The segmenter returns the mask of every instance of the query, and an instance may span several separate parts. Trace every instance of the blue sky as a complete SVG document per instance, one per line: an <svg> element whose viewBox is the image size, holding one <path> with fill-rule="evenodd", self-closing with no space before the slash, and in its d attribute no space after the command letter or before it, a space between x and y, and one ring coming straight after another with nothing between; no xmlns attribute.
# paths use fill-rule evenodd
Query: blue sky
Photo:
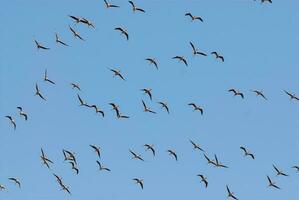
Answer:
<svg viewBox="0 0 299 200"><path fill-rule="evenodd" d="M161 1L155 0L147 1L135 0L136 5L145 9L146 13L133 13L127 1L113 0L120 8L107 10L101 0L78 1L66 1L4 0L0 9L2 21L1 33L0 76L0 138L0 184L7 186L7 191L0 192L0 199L75 199L179 199L186 198L223 199L227 196L225 187L226 183L240 200L298 198L299 175L291 167L299 164L298 125L299 103L291 100L283 93L284 89L299 95L298 67L299 61L298 54L299 50L298 1L275 1L271 4L261 4L252 0L202 1ZM193 151L189 138L201 144L209 156L217 155L220 161L229 166L228 170L208 166L201 152ZM62 148L76 152L80 174L75 176L69 164L63 162ZM112 169L111 173L99 172L96 164L97 156L88 145L97 144L102 148L101 163ZM96 104L105 111L105 118L96 115L93 110L78 106L77 93L89 103ZM95 30L81 24L75 25L68 15L81 16L91 20L97 26ZM109 106L110 101L119 104L122 113L131 116L126 120L118 120ZM72 195L61 191L52 173L59 174L70 188ZM54 163L50 171L43 165L40 160L40 147ZM189 44L190 40L202 51L209 53L208 57L193 57ZM248 147L256 156L255 161L243 157L240 146ZM145 158L145 163L130 159L129 148L141 154ZM276 164L291 176L276 177L271 164ZM114 76L107 68L119 68L128 81L123 81ZM157 151L155 158L141 146L146 143L154 144ZM205 22L193 22L183 15L187 12L201 16ZM244 93L245 99L234 97L226 91L231 88L236 88ZM143 113L141 102L142 98L158 115ZM188 104L193 101L204 108L204 115L194 112ZM113 29L118 26L126 28L130 35L129 41ZM283 189L277 190L267 187L267 174ZM36 82L47 99L46 103L34 95ZM86 41L75 40L67 25L74 27ZM177 55L184 55L189 63L188 67L170 58ZM6 179L11 176L20 178L22 185L21 190ZM206 190L196 175L202 173L208 178L209 186ZM29 118L26 123L18 114L16 106L22 106ZM156 101L167 101L170 109L169 115L157 105ZM159 71L145 61L146 57L155 57L159 65ZM251 93L253 89L262 90L269 100L265 101ZM223 64L209 54L213 51L219 52L226 58ZM51 48L47 51L36 50L34 39ZM153 102L141 92L140 88L152 88ZM167 148L175 150L179 156L177 163L166 153ZM64 47L55 43L55 31L70 47ZM50 79L56 82L56 86L43 82L43 74L46 68ZM11 115L16 119L17 129L13 129L4 115ZM136 177L144 179L144 190L140 189L131 179ZM71 90L70 82L80 83L82 92Z"/></svg>

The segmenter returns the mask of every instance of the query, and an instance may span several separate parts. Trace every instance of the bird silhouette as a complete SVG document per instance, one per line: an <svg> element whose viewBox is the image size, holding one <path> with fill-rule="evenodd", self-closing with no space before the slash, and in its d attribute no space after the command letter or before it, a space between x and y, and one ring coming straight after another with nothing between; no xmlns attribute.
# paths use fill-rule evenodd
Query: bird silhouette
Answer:
<svg viewBox="0 0 299 200"><path fill-rule="evenodd" d="M200 111L201 115L203 115L203 109L199 106L198 106L194 103L189 103L188 105L193 107L193 110L196 111Z"/></svg>
<svg viewBox="0 0 299 200"><path fill-rule="evenodd" d="M215 51L211 53L211 54L215 56L216 59L220 59L223 63L224 61L224 57L216 52Z"/></svg>
<svg viewBox="0 0 299 200"><path fill-rule="evenodd" d="M175 56L173 57L172 58L172 59L176 59L182 62L187 66L188 66L187 60L182 56Z"/></svg>
<svg viewBox="0 0 299 200"><path fill-rule="evenodd" d="M110 173L111 170L109 168L105 167L98 161L95 162L98 164L100 172L101 171L109 171Z"/></svg>
<svg viewBox="0 0 299 200"><path fill-rule="evenodd" d="M9 177L11 178L7 178L16 184L16 186L17 184L20 189L21 187L21 183L18 179L14 177Z"/></svg>
<svg viewBox="0 0 299 200"><path fill-rule="evenodd" d="M208 182L206 177L203 176L205 175L200 174L196 175L199 176L201 178L201 182L203 182L204 183L206 188L208 187Z"/></svg>
<svg viewBox="0 0 299 200"><path fill-rule="evenodd" d="M166 102L160 102L162 101L156 103L160 104L162 107L163 108L167 111L168 115L170 112L169 113L169 108Z"/></svg>
<svg viewBox="0 0 299 200"><path fill-rule="evenodd" d="M59 43L65 46L69 46L69 45L62 41L59 37L57 33L55 33L55 35L56 41L55 39L56 43Z"/></svg>
<svg viewBox="0 0 299 200"><path fill-rule="evenodd" d="M155 145L146 144L143 146L147 149L145 150L151 150L153 155L155 156L155 150L153 146Z"/></svg>
<svg viewBox="0 0 299 200"><path fill-rule="evenodd" d="M75 38L79 38L80 40L85 41L80 35L79 33L74 30L70 25L69 28L71 32L72 32Z"/></svg>
<svg viewBox="0 0 299 200"><path fill-rule="evenodd" d="M48 78L47 70L46 68L44 75L44 81L47 82L48 82L55 85L55 82L54 82Z"/></svg>
<svg viewBox="0 0 299 200"><path fill-rule="evenodd" d="M126 29L120 27L116 27L114 30L120 31L120 33L125 35L126 39L129 40L129 35L127 31L128 30L124 30Z"/></svg>
<svg viewBox="0 0 299 200"><path fill-rule="evenodd" d="M34 40L36 45L37 49L49 50L51 49L42 45L36 40Z"/></svg>
<svg viewBox="0 0 299 200"><path fill-rule="evenodd" d="M255 159L255 156L251 153L244 147L241 146L240 149L244 151L244 156L249 156L253 159Z"/></svg>
<svg viewBox="0 0 299 200"><path fill-rule="evenodd" d="M189 11L188 13L185 13L185 16L189 16L190 17L192 21L198 20L202 22L203 22L203 19L201 17L192 15Z"/></svg>
<svg viewBox="0 0 299 200"><path fill-rule="evenodd" d="M177 162L178 158L178 157L176 153L175 152L175 151L168 149L167 151L169 154L170 155L174 157Z"/></svg>
<svg viewBox="0 0 299 200"><path fill-rule="evenodd" d="M195 55L199 55L206 56L208 55L204 53L197 50L197 49L192 42L189 42L192 48L192 54Z"/></svg>
<svg viewBox="0 0 299 200"><path fill-rule="evenodd" d="M41 93L37 84L36 85L35 90L36 88L35 96L38 96L45 101L46 101L46 100L42 94Z"/></svg>
<svg viewBox="0 0 299 200"><path fill-rule="evenodd" d="M199 146L201 145L197 144L193 141L189 139L190 143L192 144L194 149L197 149L203 152L206 152Z"/></svg>
<svg viewBox="0 0 299 200"><path fill-rule="evenodd" d="M236 200L238 200L238 197L237 199L235 195L234 197L234 193L230 191L229 187L226 185L226 189L228 194L228 197L232 198Z"/></svg>
<svg viewBox="0 0 299 200"><path fill-rule="evenodd" d="M152 110L148 107L147 106L143 100L142 99L142 103L144 111L145 112L149 112L155 114L156 114L156 112Z"/></svg>
<svg viewBox="0 0 299 200"><path fill-rule="evenodd" d="M118 8L119 6L112 4L111 5L108 1L104 0L104 1L106 8Z"/></svg>
<svg viewBox="0 0 299 200"><path fill-rule="evenodd" d="M132 2L134 1L127 1L131 4L133 12L138 11L145 13L145 10L141 8L134 6L136 5Z"/></svg>
<svg viewBox="0 0 299 200"><path fill-rule="evenodd" d="M244 94L234 89L229 89L228 92L232 92L234 95L235 96L240 96L243 100L244 98Z"/></svg>
<svg viewBox="0 0 299 200"><path fill-rule="evenodd" d="M135 178L131 179L134 180L136 184L139 184L141 188L142 190L144 186L143 181L142 179Z"/></svg>
<svg viewBox="0 0 299 200"><path fill-rule="evenodd" d="M133 155L133 158L131 159L136 159L141 161L145 161L144 160L141 156L142 155L139 155L134 152L130 149L129 148L129 152Z"/></svg>
<svg viewBox="0 0 299 200"><path fill-rule="evenodd" d="M91 148L95 151L99 158L101 157L101 152L100 154L101 148L95 145L90 145Z"/></svg>
<svg viewBox="0 0 299 200"><path fill-rule="evenodd" d="M273 187L277 189L280 189L280 187L279 187L271 180L269 176L267 176L268 181L269 185L267 186L272 187Z"/></svg>
<svg viewBox="0 0 299 200"><path fill-rule="evenodd" d="M15 121L11 116L7 115L8 116L4 116L9 119L11 124L13 125L15 131L16 129L16 122Z"/></svg>
<svg viewBox="0 0 299 200"><path fill-rule="evenodd" d="M156 58L148 58L144 59L147 60L151 66L152 63L156 68L157 69L158 69L158 65L156 60L154 59Z"/></svg>

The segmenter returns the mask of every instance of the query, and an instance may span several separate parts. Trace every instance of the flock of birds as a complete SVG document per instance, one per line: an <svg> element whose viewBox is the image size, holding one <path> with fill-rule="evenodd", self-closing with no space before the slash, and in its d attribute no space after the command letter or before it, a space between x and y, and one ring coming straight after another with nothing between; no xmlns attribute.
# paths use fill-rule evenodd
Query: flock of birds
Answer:
<svg viewBox="0 0 299 200"><path fill-rule="evenodd" d="M206 151L199 144L192 140L188 140L194 150L198 150L202 152L204 157L209 165L219 168L228 168L228 166L219 161L215 153L213 158L209 157ZM77 98L80 106L92 109L103 117L105 117L105 111L96 105L87 103L80 95L81 88L78 83L70 83L71 88L78 91ZM79 174L79 170L75 153L71 151L63 149L62 151L65 162L66 160L70 165L72 170L74 170L75 174ZM95 28L94 24L89 20L83 17L68 15L76 24L84 24L90 27ZM118 104L111 102L109 104L118 119L124 119L131 117L122 113ZM71 194L71 190L70 189L59 175L52 173L61 189ZM46 154L42 148L40 158L45 166L50 169L54 163ZM208 53L202 52L191 42L189 42L192 51L192 55L208 56ZM25 121L30 120L30 115L21 106L17 107L18 113ZM205 113L203 107L191 101L188 105L195 111L197 111L202 115ZM117 77L124 81L127 80L119 69L107 68L113 73L113 77ZM35 89L35 95L44 101L48 100L36 82ZM153 92L151 88L143 88L139 90L147 96L151 102L153 99ZM157 114L157 112L151 109L143 99L141 103L143 111L148 113ZM250 157L253 161L256 156L245 147L241 146L240 149L243 152L245 157ZM128 150L132 157L132 158L140 161L144 161L144 157L131 149ZM270 176L266 175L264 180L268 182L269 187L280 189L280 187L274 182ZM157 102L166 113L171 114L171 109L167 103L167 102L158 101ZM136 6L133 1L128 1L132 8L133 12L145 13L146 11L142 8ZM119 31L128 41L130 37L127 30L122 27L116 27L114 31ZM195 16L189 12L184 15L193 21L205 22L200 16ZM234 95L244 99L245 97L244 93L234 88L227 90ZM153 156L156 156L156 150L153 144L144 144L145 150L149 150ZM158 69L159 69L158 61L154 58L150 57L145 59L148 63ZM177 60L187 66L188 66L188 60L183 56L177 55L171 58ZM18 127L15 119L11 114L4 117L6 117L13 127L14 130ZM102 148L96 145L90 145L90 147L96 154L100 159ZM68 26L74 37L84 41L85 40L72 26ZM277 176L290 176L283 171L273 164L273 168ZM53 85L57 84L49 78L47 69L45 71L43 78L44 82ZM225 60L223 55L215 51L210 53L217 60L224 62ZM202 174L197 174L206 189L209 184L207 177ZM167 149L167 153L177 161L179 160L178 155L174 149ZM226 184L227 197L237 200L238 198ZM96 160L99 170L102 171L111 172L110 168L106 167L98 160ZM36 40L34 41L38 50L50 50L50 48L42 44ZM55 42L64 46L70 46L61 39L57 33L55 33ZM252 90L253 93L265 100L269 100L261 90ZM134 177L136 178L131 179L143 189L145 184L143 179ZM282 91L293 100L299 101L299 97L292 93L286 90ZM21 188L21 181L15 177L7 178ZM107 9L114 8L118 8L119 6L108 2L104 0L105 5ZM0 190L5 190L6 186L0 183ZM261 0L261 4L267 2L272 3L272 0ZM299 166L292 166L296 171L299 172Z"/></svg>

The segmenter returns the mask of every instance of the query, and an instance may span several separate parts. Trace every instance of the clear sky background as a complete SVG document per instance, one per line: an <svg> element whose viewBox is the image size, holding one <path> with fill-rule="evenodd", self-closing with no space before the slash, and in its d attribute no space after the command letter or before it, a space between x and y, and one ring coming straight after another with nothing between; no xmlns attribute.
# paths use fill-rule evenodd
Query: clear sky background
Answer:
<svg viewBox="0 0 299 200"><path fill-rule="evenodd" d="M74 199L109 199L113 200L126 199L227 199L225 184L229 185L240 200L263 199L299 199L299 173L290 167L299 164L299 145L298 126L299 103L291 100L283 93L284 89L299 95L299 25L299 0L284 1L274 0L272 5L251 0L229 0L147 1L135 0L136 5L146 10L145 14L133 12L129 3L122 0L113 0L120 8L106 9L102 0L72 1L5 0L1 3L0 54L0 183L7 187L7 191L0 191L0 199L8 200L21 199L30 200ZM189 138L201 144L211 158L216 153L221 162L228 165L229 169L219 169L208 165L201 152L193 150ZM76 153L80 174L75 176L69 164L63 161L62 148ZM90 104L96 104L105 111L105 118L95 114L94 110L78 106L77 92ZM108 173L98 171L97 157L89 145L98 144L102 149L101 162L112 170ZM95 30L81 24L75 25L68 15L81 16L91 20L97 26ZM130 119L118 120L108 103L119 103L122 114L130 115ZM51 170L47 169L39 159L41 147L53 162ZM61 190L52 173L58 174L69 187L72 195ZM193 42L201 51L208 53L208 57L193 57L189 42ZM245 146L255 154L256 159L244 158L239 146ZM108 67L120 69L128 81L120 80L109 71ZM289 177L276 177L271 164L276 165L290 175ZM203 18L204 22L193 22L183 15L188 11ZM188 106L191 101L205 108L203 117ZM128 148L142 154L146 162L132 160ZM125 27L130 35L129 42L113 28L118 26ZM157 152L156 158L141 146L146 143L154 144ZM141 104L142 98L158 115L144 113ZM188 67L170 58L177 55L184 55L189 63ZM34 95L36 82L46 98L46 103ZM67 26L72 25L86 41L75 39ZM227 92L231 87L244 92L244 100ZM145 61L145 57L155 57L159 65L159 71ZM283 189L277 190L268 187L267 174ZM18 114L16 106L22 106L29 118L26 123ZM209 187L205 188L196 175L200 173L208 177ZM168 101L170 115L161 109L156 101ZM15 132L4 115L11 115L16 119L17 127ZM22 183L21 189L8 181L7 177L18 177ZM65 47L55 43L55 31L70 47ZM33 39L51 48L49 51L37 50ZM152 88L153 97L152 101L139 90L143 88ZM215 50L225 57L224 64L209 54ZM179 156L177 162L166 153L167 148L175 150ZM131 180L136 177L144 179L144 191ZM267 97L266 101L252 93L253 89L262 90ZM44 70L57 85L52 85L43 81ZM79 83L82 91L78 92L70 87L71 82Z"/></svg>

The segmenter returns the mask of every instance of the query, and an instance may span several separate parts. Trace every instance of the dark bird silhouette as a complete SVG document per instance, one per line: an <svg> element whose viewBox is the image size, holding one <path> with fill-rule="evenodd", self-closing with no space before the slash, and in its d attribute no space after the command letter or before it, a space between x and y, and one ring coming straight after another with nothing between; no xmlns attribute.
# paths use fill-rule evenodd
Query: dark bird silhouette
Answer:
<svg viewBox="0 0 299 200"><path fill-rule="evenodd" d="M122 35L123 33L128 41L129 39L129 35L127 31L123 28L119 27L115 27L117 28L113 29L121 32Z"/></svg>
<svg viewBox="0 0 299 200"><path fill-rule="evenodd" d="M171 155L175 158L176 162L178 159L177 155L174 151L169 149L169 150L166 151L170 154L168 155Z"/></svg>
<svg viewBox="0 0 299 200"><path fill-rule="evenodd" d="M205 158L208 162L208 164L212 164L212 165L216 166L216 165L215 161L210 159L205 153L204 156Z"/></svg>
<svg viewBox="0 0 299 200"><path fill-rule="evenodd" d="M188 13L185 14L185 16L189 16L190 17L192 21L198 20L202 22L203 22L203 19L201 17L192 15L192 14L188 12Z"/></svg>
<svg viewBox="0 0 299 200"><path fill-rule="evenodd" d="M134 6L136 5L132 2L134 1L127 1L132 5L132 9L135 13L135 11L139 11L145 13L145 10L141 8Z"/></svg>
<svg viewBox="0 0 299 200"><path fill-rule="evenodd" d="M68 162L71 164L72 168L75 172L77 174L79 174L79 170L76 164L72 161Z"/></svg>
<svg viewBox="0 0 299 200"><path fill-rule="evenodd" d="M294 166L291 168L294 168L298 173L299 171L299 166Z"/></svg>
<svg viewBox="0 0 299 200"><path fill-rule="evenodd" d="M266 100L267 100L267 99L263 93L262 92L262 91L255 90L251 91L253 92L257 95L255 96L260 96Z"/></svg>
<svg viewBox="0 0 299 200"><path fill-rule="evenodd" d="M277 176L281 175L282 176L290 176L286 174L281 170L279 170L274 164L272 165L275 170L277 174Z"/></svg>
<svg viewBox="0 0 299 200"><path fill-rule="evenodd" d="M0 184L0 191L5 190L6 190L6 187L2 184Z"/></svg>
<svg viewBox="0 0 299 200"><path fill-rule="evenodd" d="M243 100L244 98L244 94L240 92L235 90L236 89L229 89L228 92L230 92L234 93L234 96L241 96Z"/></svg>
<svg viewBox="0 0 299 200"><path fill-rule="evenodd" d="M21 183L17 178L11 177L9 178L8 179L12 181L17 185L18 185L19 188L21 188Z"/></svg>
<svg viewBox="0 0 299 200"><path fill-rule="evenodd" d="M13 125L15 131L16 129L16 122L15 121L11 116L7 115L8 116L4 116L9 119L11 124Z"/></svg>
<svg viewBox="0 0 299 200"><path fill-rule="evenodd" d="M65 162L66 160L71 161L72 161L76 164L77 164L76 160L75 153L73 153L67 150L63 149L64 158Z"/></svg>
<svg viewBox="0 0 299 200"><path fill-rule="evenodd" d="M227 185L226 184L226 188L228 195L228 197L232 198L236 200L237 200L239 199L235 197L233 191L232 193Z"/></svg>
<svg viewBox="0 0 299 200"><path fill-rule="evenodd" d="M168 103L162 102L156 102L161 105L163 109L164 108L167 112L169 115L170 111L169 113L169 108L167 104Z"/></svg>
<svg viewBox="0 0 299 200"><path fill-rule="evenodd" d="M255 156L251 153L244 147L241 146L240 149L242 149L244 152L244 156L249 156L253 159L255 159Z"/></svg>
<svg viewBox="0 0 299 200"><path fill-rule="evenodd" d="M109 168L105 167L98 161L96 161L99 167L99 170L102 171L111 171Z"/></svg>
<svg viewBox="0 0 299 200"><path fill-rule="evenodd" d="M137 183L135 184L139 184L141 188L142 190L144 186L143 185L143 180L142 179L134 178L133 180Z"/></svg>
<svg viewBox="0 0 299 200"><path fill-rule="evenodd" d="M37 84L36 85L35 90L36 88L35 96L38 96L45 101L46 101L46 100L42 94L41 93Z"/></svg>
<svg viewBox="0 0 299 200"><path fill-rule="evenodd" d="M79 94L77 94L77 97L80 103L80 106L84 106L89 107L89 105L81 98Z"/></svg>
<svg viewBox="0 0 299 200"><path fill-rule="evenodd" d="M54 82L48 78L47 70L46 68L44 75L44 81L47 82L52 83L50 84L55 84L55 82Z"/></svg>
<svg viewBox="0 0 299 200"><path fill-rule="evenodd" d="M147 106L143 100L142 99L142 103L144 110L144 112L149 112L155 114L156 114L156 112L151 110L148 106L147 108Z"/></svg>
<svg viewBox="0 0 299 200"><path fill-rule="evenodd" d="M204 53L197 50L197 49L192 42L190 42L191 48L192 46L192 51L193 55L199 55L206 56L208 55Z"/></svg>
<svg viewBox="0 0 299 200"><path fill-rule="evenodd" d="M91 148L95 151L99 158L101 157L101 152L100 154L101 148L95 145L90 145Z"/></svg>
<svg viewBox="0 0 299 200"><path fill-rule="evenodd" d="M140 156L142 155L139 155L134 152L130 149L129 148L130 153L134 156L133 157L132 159L135 159L143 161L145 160Z"/></svg>
<svg viewBox="0 0 299 200"><path fill-rule="evenodd" d="M72 32L75 38L79 38L80 40L85 41L79 34L79 33L74 30L70 25L69 28L71 32Z"/></svg>
<svg viewBox="0 0 299 200"><path fill-rule="evenodd" d="M122 75L120 70L114 69L110 69L110 68L108 69L114 73L113 77L117 76L121 78L123 80L125 80L124 76Z"/></svg>
<svg viewBox="0 0 299 200"><path fill-rule="evenodd" d="M201 145L197 144L193 141L189 139L190 143L192 144L194 149L197 149L203 152L206 152L199 146Z"/></svg>
<svg viewBox="0 0 299 200"><path fill-rule="evenodd" d="M229 168L227 166L222 164L219 162L217 157L215 153L214 158L215 156L215 165L216 167Z"/></svg>
<svg viewBox="0 0 299 200"><path fill-rule="evenodd" d="M272 0L261 0L261 3L266 3L264 2L272 3Z"/></svg>
<svg viewBox="0 0 299 200"><path fill-rule="evenodd" d="M79 17L71 15L67 15L72 19L73 19L75 23L80 23L82 19Z"/></svg>
<svg viewBox="0 0 299 200"><path fill-rule="evenodd" d="M216 56L214 57L217 59L220 59L223 63L224 61L224 57L216 52L212 52L211 54Z"/></svg>
<svg viewBox="0 0 299 200"><path fill-rule="evenodd" d="M100 113L102 116L103 118L105 114L103 113L105 112L100 109L95 105L91 105L90 107L95 109L96 113Z"/></svg>
<svg viewBox="0 0 299 200"><path fill-rule="evenodd" d="M187 66L188 66L187 60L182 56L175 56L171 59L176 59L182 62Z"/></svg>
<svg viewBox="0 0 299 200"><path fill-rule="evenodd" d="M79 84L74 83L70 83L72 87L72 89L76 88L77 89L80 91L81 91L81 89L79 85Z"/></svg>
<svg viewBox="0 0 299 200"><path fill-rule="evenodd" d="M140 90L142 91L149 96L150 100L152 100L152 92L151 94L152 90L153 89L144 88Z"/></svg>
<svg viewBox="0 0 299 200"><path fill-rule="evenodd" d="M268 186L271 187L273 187L277 189L280 189L280 187L279 187L273 182L272 181L268 175L267 177L269 184Z"/></svg>
<svg viewBox="0 0 299 200"><path fill-rule="evenodd" d="M155 59L153 58L148 58L144 59L147 60L151 66L152 63L156 68L157 69L158 69L158 65Z"/></svg>
<svg viewBox="0 0 299 200"><path fill-rule="evenodd" d="M80 22L82 22L82 23L87 25L89 27L95 28L95 27L91 21L85 18L82 18Z"/></svg>
<svg viewBox="0 0 299 200"><path fill-rule="evenodd" d="M42 45L38 42L35 40L34 39L37 49L38 49L50 50L51 49Z"/></svg>
<svg viewBox="0 0 299 200"><path fill-rule="evenodd" d="M143 146L147 149L145 150L151 150L153 155L155 156L155 150L153 146L155 145L153 145L146 144Z"/></svg>
<svg viewBox="0 0 299 200"><path fill-rule="evenodd" d="M59 43L65 46L69 46L69 45L62 41L59 37L57 33L55 33L56 43Z"/></svg>
<svg viewBox="0 0 299 200"><path fill-rule="evenodd" d="M43 164L44 164L48 167L46 168L50 168L50 164L49 163L53 164L53 163L45 154L42 148L41 149L41 156L40 157L43 162Z"/></svg>
<svg viewBox="0 0 299 200"><path fill-rule="evenodd" d="M26 113L24 112L22 107L18 106L17 108L19 111L19 115L24 117L24 118L27 122L28 118L28 117Z"/></svg>
<svg viewBox="0 0 299 200"><path fill-rule="evenodd" d="M108 1L104 0L104 1L106 8L118 8L119 6L112 4L111 5Z"/></svg>
<svg viewBox="0 0 299 200"><path fill-rule="evenodd" d="M208 183L207 178L202 175L203 174L198 174L197 177L198 175L201 179L201 183L202 181L204 183L206 188L208 187Z"/></svg>
<svg viewBox="0 0 299 200"><path fill-rule="evenodd" d="M201 115L203 115L203 109L199 106L198 106L194 103L189 103L188 105L193 107L193 110L196 111L200 111Z"/></svg>
<svg viewBox="0 0 299 200"><path fill-rule="evenodd" d="M289 96L291 100L293 99L299 101L299 97L298 97L294 94L292 94L289 92L285 90L283 91Z"/></svg>
<svg viewBox="0 0 299 200"><path fill-rule="evenodd" d="M113 110L115 110L117 116L121 115L120 114L119 110L119 106L114 103L109 103L109 105L111 105Z"/></svg>

